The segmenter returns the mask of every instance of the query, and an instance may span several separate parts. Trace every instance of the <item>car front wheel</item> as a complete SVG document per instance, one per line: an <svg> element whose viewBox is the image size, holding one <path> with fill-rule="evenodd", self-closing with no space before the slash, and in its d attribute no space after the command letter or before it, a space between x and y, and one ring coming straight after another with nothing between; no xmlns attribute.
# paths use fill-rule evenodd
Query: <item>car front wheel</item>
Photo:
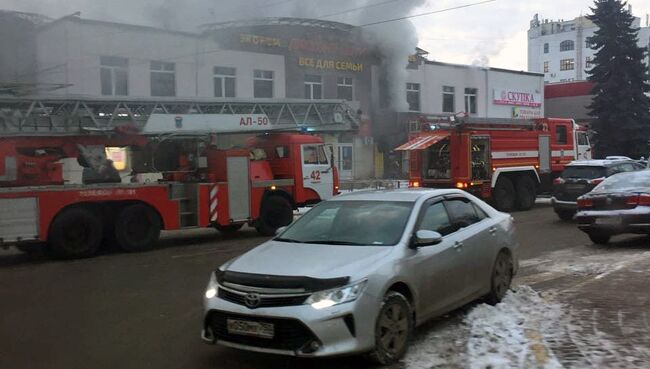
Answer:
<svg viewBox="0 0 650 369"><path fill-rule="evenodd" d="M414 326L412 310L409 302L403 295L397 292L391 291L384 297L381 308L378 315L375 327L375 348L370 354L371 359L376 362L383 365L388 365L396 362L403 357L406 351Z"/></svg>

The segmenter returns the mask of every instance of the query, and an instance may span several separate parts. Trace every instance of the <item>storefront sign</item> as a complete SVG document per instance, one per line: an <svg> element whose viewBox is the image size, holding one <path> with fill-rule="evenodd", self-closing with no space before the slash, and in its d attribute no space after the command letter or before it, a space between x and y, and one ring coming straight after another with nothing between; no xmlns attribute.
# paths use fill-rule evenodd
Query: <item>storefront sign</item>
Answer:
<svg viewBox="0 0 650 369"><path fill-rule="evenodd" d="M334 70L343 71L362 72L364 67L363 63L358 63L346 61L326 59L322 59L303 57L298 57L298 65L301 67L305 67L323 70Z"/></svg>
<svg viewBox="0 0 650 369"><path fill-rule="evenodd" d="M245 44L249 44L261 46L274 47L281 47L281 41L279 38L250 34L240 34L240 43Z"/></svg>
<svg viewBox="0 0 650 369"><path fill-rule="evenodd" d="M331 42L316 40L299 39L295 38L290 40L289 45L289 51L302 51L333 55L356 56L360 56L366 53L368 49L347 44L343 44L336 42Z"/></svg>
<svg viewBox="0 0 650 369"><path fill-rule="evenodd" d="M543 118L543 113L542 115L541 109L537 108L517 107L513 107L512 117L514 118L521 119L530 119Z"/></svg>
<svg viewBox="0 0 650 369"><path fill-rule="evenodd" d="M520 91L514 91L506 89L494 89L493 103L500 105L513 105L518 106L537 107L541 107L542 101L541 94L537 93L524 92Z"/></svg>

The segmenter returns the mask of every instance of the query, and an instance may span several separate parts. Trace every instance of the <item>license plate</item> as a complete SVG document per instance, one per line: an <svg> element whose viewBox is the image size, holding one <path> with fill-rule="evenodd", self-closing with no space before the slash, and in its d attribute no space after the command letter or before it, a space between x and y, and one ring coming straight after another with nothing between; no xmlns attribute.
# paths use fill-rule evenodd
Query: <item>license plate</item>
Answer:
<svg viewBox="0 0 650 369"><path fill-rule="evenodd" d="M227 330L229 334L234 334L258 337L263 338L272 339L274 336L274 325L271 323L257 322L241 320L231 319L227 319Z"/></svg>
<svg viewBox="0 0 650 369"><path fill-rule="evenodd" d="M581 184L567 184L566 186L566 190L571 192L582 191L584 190L585 186Z"/></svg>
<svg viewBox="0 0 650 369"><path fill-rule="evenodd" d="M622 223L622 219L619 217L606 217L604 218L597 218L595 222L596 224L601 225L619 225Z"/></svg>

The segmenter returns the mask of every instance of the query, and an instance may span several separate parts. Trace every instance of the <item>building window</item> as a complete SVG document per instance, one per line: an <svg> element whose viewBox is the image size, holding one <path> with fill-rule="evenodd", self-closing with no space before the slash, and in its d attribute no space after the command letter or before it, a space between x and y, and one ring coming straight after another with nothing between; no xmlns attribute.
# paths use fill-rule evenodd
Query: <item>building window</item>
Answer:
<svg viewBox="0 0 650 369"><path fill-rule="evenodd" d="M549 53L549 45L548 43L544 43L543 49L544 47L544 51L545 55L547 53Z"/></svg>
<svg viewBox="0 0 650 369"><path fill-rule="evenodd" d="M353 77L337 77L337 99L343 99L349 101L353 100Z"/></svg>
<svg viewBox="0 0 650 369"><path fill-rule="evenodd" d="M120 95L124 96L128 95L128 59L119 57L107 56L100 56L100 69L101 91L101 95Z"/></svg>
<svg viewBox="0 0 650 369"><path fill-rule="evenodd" d="M304 78L304 82L305 96L306 99L322 99L322 76L318 75L314 75L306 74Z"/></svg>
<svg viewBox="0 0 650 369"><path fill-rule="evenodd" d="M273 71L259 70L254 70L254 98L273 98L273 83L274 73Z"/></svg>
<svg viewBox="0 0 650 369"><path fill-rule="evenodd" d="M455 88L451 86L443 86L443 92L442 111L446 113L454 113L455 111L455 101L454 97L455 93Z"/></svg>
<svg viewBox="0 0 650 369"><path fill-rule="evenodd" d="M236 69L231 67L225 67L215 66L213 69L214 78L213 76L214 84L214 97L235 97L236 95L235 89L236 83Z"/></svg>
<svg viewBox="0 0 650 369"><path fill-rule="evenodd" d="M570 40L565 40L560 43L560 51L569 51L574 50L574 41Z"/></svg>
<svg viewBox="0 0 650 369"><path fill-rule="evenodd" d="M585 60L585 68L587 69L591 69L593 66L593 61L592 57L588 56L587 56Z"/></svg>
<svg viewBox="0 0 650 369"><path fill-rule="evenodd" d="M549 63L548 61L544 61L543 66L543 71L544 73L548 73L549 71Z"/></svg>
<svg viewBox="0 0 650 369"><path fill-rule="evenodd" d="M152 61L150 65L151 96L176 96L175 85L175 64L166 62Z"/></svg>
<svg viewBox="0 0 650 369"><path fill-rule="evenodd" d="M563 71L570 70L574 70L574 59L572 58L570 59L564 59L560 60L560 70Z"/></svg>
<svg viewBox="0 0 650 369"><path fill-rule="evenodd" d="M465 92L464 96L465 102L465 112L472 114L476 114L477 112L477 91L479 91L475 88L465 88Z"/></svg>
<svg viewBox="0 0 650 369"><path fill-rule="evenodd" d="M593 43L591 42L591 38L589 37L588 36L585 40L585 48L588 49L593 49Z"/></svg>
<svg viewBox="0 0 650 369"><path fill-rule="evenodd" d="M409 111L420 111L420 83L406 83L406 97L409 107Z"/></svg>

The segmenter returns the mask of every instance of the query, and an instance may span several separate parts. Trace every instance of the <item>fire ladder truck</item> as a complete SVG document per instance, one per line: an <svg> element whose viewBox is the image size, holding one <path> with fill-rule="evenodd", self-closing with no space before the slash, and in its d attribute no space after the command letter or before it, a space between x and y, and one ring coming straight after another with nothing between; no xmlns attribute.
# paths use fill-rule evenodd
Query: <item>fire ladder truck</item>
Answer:
<svg viewBox="0 0 650 369"><path fill-rule="evenodd" d="M591 149L586 130L571 119L546 118L531 120L484 118L476 118L464 116L422 116L415 121L409 141L394 150L408 152L410 187L454 187L462 189L491 202L501 211L528 210L534 206L536 195L549 189L554 178L558 177L566 164L574 160L591 159Z"/></svg>
<svg viewBox="0 0 650 369"><path fill-rule="evenodd" d="M338 175L331 156L331 149L319 137L305 133L313 130L342 131L357 128L356 118L344 102L329 100L314 101L296 100L184 100L154 101L150 100L76 99L49 97L45 98L0 98L0 246L16 245L24 251L34 243L44 243L58 257L72 258L93 256L105 242L114 242L127 251L141 251L155 247L161 230L173 230L211 226L225 233L233 232L248 224L267 236L292 221L294 209L330 198L338 193ZM106 156L106 148L127 148L132 169L124 176ZM82 173L80 183L73 183L67 177L75 167ZM137 179L153 172L158 179L148 183ZM241 133L258 134L245 139Z"/></svg>

